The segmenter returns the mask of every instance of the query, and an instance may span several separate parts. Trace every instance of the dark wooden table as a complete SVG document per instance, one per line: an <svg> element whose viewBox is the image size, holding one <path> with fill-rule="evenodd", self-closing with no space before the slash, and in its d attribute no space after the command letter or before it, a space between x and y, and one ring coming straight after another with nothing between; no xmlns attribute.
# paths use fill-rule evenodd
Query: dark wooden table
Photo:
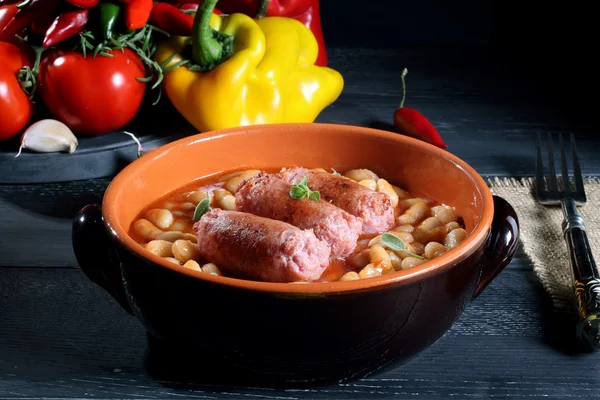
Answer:
<svg viewBox="0 0 600 400"><path fill-rule="evenodd" d="M49 184L0 186L0 399L57 398L257 398L287 399L308 398L328 399L349 398L557 398L600 398L598 366L600 354L582 352L574 343L569 316L555 314L525 255L520 249L512 262L467 310L440 340L408 363L390 371L353 382L322 387L281 389L216 385L197 386L157 373L148 360L148 347L143 326L124 312L104 291L89 281L78 268L71 247L71 221L76 212L87 203L100 202L110 178L87 181ZM331 65L342 72L347 82L340 100L323 112L318 121L390 128L391 116L400 99L400 72L403 67L409 68L407 106L417 107L431 119L449 145L448 150L469 162L482 176L531 176L534 170L534 138L537 133L573 132L576 136L585 175L600 176L600 139L576 107L562 107L542 79L531 71L515 70L515 59L486 48L407 49L395 50L331 49Z"/></svg>

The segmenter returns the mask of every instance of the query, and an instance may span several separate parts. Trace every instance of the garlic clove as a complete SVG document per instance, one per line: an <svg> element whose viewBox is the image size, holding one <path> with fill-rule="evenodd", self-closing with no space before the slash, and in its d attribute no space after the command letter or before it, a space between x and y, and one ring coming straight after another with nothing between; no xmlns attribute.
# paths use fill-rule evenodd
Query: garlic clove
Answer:
<svg viewBox="0 0 600 400"><path fill-rule="evenodd" d="M63 152L72 153L78 147L78 140L68 126L59 121L51 119L45 119L34 123L26 129L21 138L21 144L18 152L15 157L18 157L23 149L41 153L52 152Z"/></svg>

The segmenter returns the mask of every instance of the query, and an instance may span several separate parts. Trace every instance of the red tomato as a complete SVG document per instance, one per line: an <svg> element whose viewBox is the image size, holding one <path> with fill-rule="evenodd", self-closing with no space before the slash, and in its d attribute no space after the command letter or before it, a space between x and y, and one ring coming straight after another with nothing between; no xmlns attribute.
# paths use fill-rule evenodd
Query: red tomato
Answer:
<svg viewBox="0 0 600 400"><path fill-rule="evenodd" d="M33 110L33 106L29 99L28 95L22 90L18 77L18 73L21 68L26 65L31 66L31 63L22 50L12 44L5 42L0 42L0 77L0 141L11 138L23 130L31 118Z"/></svg>
<svg viewBox="0 0 600 400"><path fill-rule="evenodd" d="M48 52L41 62L38 80L38 91L46 107L54 117L67 125L74 133L87 136L101 135L121 128L131 121L138 111L143 100L146 84L136 79L145 77L145 69L143 63L133 51L126 48L123 53L119 50L111 51L112 57L98 55L94 58L90 53L85 58L80 52L57 50Z"/></svg>

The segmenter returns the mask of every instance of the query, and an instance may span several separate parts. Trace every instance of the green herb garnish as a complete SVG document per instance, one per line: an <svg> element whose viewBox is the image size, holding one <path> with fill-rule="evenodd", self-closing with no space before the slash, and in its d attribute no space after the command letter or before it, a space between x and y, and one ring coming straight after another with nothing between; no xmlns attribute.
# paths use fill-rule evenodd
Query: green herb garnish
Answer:
<svg viewBox="0 0 600 400"><path fill-rule="evenodd" d="M198 221L201 217L209 211L210 207L210 201L207 192L207 197L199 202L195 209L194 213L193 218L194 221Z"/></svg>
<svg viewBox="0 0 600 400"><path fill-rule="evenodd" d="M312 191L307 185L307 178L303 177L299 184L293 185L290 189L290 197L299 200L299 199L308 198L315 201L320 201L320 193L317 191Z"/></svg>
<svg viewBox="0 0 600 400"><path fill-rule="evenodd" d="M398 251L402 251L406 253L410 256L420 259L423 259L423 257L410 252L406 251L406 245L403 240L396 236L392 234L385 232L381 237L381 243L393 250Z"/></svg>
<svg viewBox="0 0 600 400"><path fill-rule="evenodd" d="M331 170L332 170L332 174L338 176L343 176L332 167Z"/></svg>

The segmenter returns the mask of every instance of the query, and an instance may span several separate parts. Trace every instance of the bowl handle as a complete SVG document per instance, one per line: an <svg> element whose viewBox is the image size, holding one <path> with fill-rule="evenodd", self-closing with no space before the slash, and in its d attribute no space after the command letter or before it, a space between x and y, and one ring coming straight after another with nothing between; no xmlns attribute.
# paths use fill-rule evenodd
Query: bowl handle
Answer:
<svg viewBox="0 0 600 400"><path fill-rule="evenodd" d="M75 256L80 267L89 279L104 289L115 298L118 302L128 313L133 314L127 300L127 296L123 287L120 268L120 261L103 222L102 212L100 206L91 203L80 210L74 219L72 233L72 240Z"/></svg>
<svg viewBox="0 0 600 400"><path fill-rule="evenodd" d="M487 286L504 268L512 259L517 247L519 239L519 224L517 215L513 207L505 200L498 196L493 196L494 206L494 215L491 228L491 235L490 240L484 255L485 258L477 287L473 295L472 299L476 299Z"/></svg>

